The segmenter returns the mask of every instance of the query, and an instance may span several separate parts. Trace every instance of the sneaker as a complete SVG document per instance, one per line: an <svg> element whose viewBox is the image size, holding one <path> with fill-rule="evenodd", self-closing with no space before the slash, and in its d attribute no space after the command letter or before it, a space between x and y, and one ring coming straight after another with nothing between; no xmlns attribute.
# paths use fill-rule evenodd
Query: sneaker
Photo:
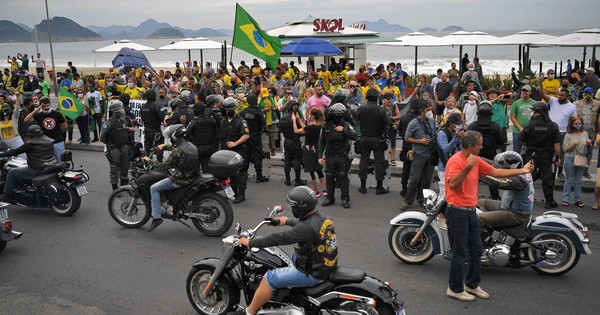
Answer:
<svg viewBox="0 0 600 315"><path fill-rule="evenodd" d="M93 142L97 142L100 140L97 138L95 138L90 142L95 143Z"/></svg>
<svg viewBox="0 0 600 315"><path fill-rule="evenodd" d="M163 219L161 218L157 218L159 219L153 219L150 228L149 227L148 232L150 232L154 230L156 228L161 224L163 223Z"/></svg>
<svg viewBox="0 0 600 315"><path fill-rule="evenodd" d="M587 172L586 171L583 175L583 177L588 178L586 179L591 179L592 178L591 174L590 174Z"/></svg>
<svg viewBox="0 0 600 315"><path fill-rule="evenodd" d="M475 296L482 299L489 299L490 297L490 295L486 292L479 287L481 286L479 286L476 288L472 289L465 285L464 288L465 292L466 292Z"/></svg>
<svg viewBox="0 0 600 315"><path fill-rule="evenodd" d="M67 144L71 144L72 142L72 140L68 140L64 142Z"/></svg>
<svg viewBox="0 0 600 315"><path fill-rule="evenodd" d="M438 217L437 220L438 226L439 224L440 229L445 230L449 229L447 228L447 224L445 219L442 219Z"/></svg>
<svg viewBox="0 0 600 315"><path fill-rule="evenodd" d="M475 296L472 295L464 291L463 291L459 293L454 292L449 288L447 288L447 293L446 291L447 296L458 299L458 300L463 301L473 301L475 300Z"/></svg>
<svg viewBox="0 0 600 315"><path fill-rule="evenodd" d="M328 194L326 190L323 190L322 195L323 196L327 196Z"/></svg>
<svg viewBox="0 0 600 315"><path fill-rule="evenodd" d="M322 203L322 204L320 205L324 207L329 206L335 203L335 200L330 198L326 198Z"/></svg>
<svg viewBox="0 0 600 315"><path fill-rule="evenodd" d="M317 190L316 195L316 196L318 199L321 195Z"/></svg>
<svg viewBox="0 0 600 315"><path fill-rule="evenodd" d="M408 209L411 206L408 204L409 203L403 202L400 208L400 211L404 211Z"/></svg>

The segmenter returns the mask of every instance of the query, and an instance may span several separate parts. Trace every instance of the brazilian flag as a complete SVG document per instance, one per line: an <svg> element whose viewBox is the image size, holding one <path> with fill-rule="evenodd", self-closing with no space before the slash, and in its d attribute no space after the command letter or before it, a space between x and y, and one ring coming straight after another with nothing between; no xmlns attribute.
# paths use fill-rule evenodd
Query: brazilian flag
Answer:
<svg viewBox="0 0 600 315"><path fill-rule="evenodd" d="M267 65L273 70L277 68L281 49L281 42L278 38L270 36L260 28L259 24L238 4L236 2L236 14L234 32L232 44L235 47L266 61Z"/></svg>
<svg viewBox="0 0 600 315"><path fill-rule="evenodd" d="M63 85L60 89L58 104L57 108L64 115L72 120L76 120L80 115L84 108L84 104L80 102L77 98L66 89Z"/></svg>

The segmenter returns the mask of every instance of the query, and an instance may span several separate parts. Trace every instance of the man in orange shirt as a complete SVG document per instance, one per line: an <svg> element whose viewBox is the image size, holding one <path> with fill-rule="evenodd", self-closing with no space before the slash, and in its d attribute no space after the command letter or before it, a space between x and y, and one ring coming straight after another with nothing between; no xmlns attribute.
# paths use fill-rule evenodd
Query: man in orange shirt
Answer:
<svg viewBox="0 0 600 315"><path fill-rule="evenodd" d="M490 176L500 178L504 178L522 174L529 173L533 170L533 161L528 162L522 169L496 169L477 156L483 144L482 133L470 130L465 132L461 140L462 150L451 157L446 165L445 194L447 202L446 217L450 241L452 245L452 254L449 281L449 285L446 294L451 297L464 301L473 301L475 296L485 299L489 298L489 294L478 287L481 280L481 256L483 251L480 233L480 227L475 208L478 200L477 196L478 180L480 176ZM466 260L468 264L468 269L465 280L464 264Z"/></svg>

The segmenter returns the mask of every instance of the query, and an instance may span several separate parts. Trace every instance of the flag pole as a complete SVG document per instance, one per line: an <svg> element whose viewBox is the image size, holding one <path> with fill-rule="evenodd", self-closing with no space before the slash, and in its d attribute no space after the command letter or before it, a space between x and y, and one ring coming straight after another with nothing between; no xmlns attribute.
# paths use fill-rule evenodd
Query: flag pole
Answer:
<svg viewBox="0 0 600 315"><path fill-rule="evenodd" d="M234 28L232 40L231 45L232 45L232 49L231 49L229 61L232 62L232 57L234 48L235 30L236 25L237 15L239 5L236 1L236 8L234 20ZM227 64L224 66L227 67ZM226 45L225 48L226 50Z"/></svg>

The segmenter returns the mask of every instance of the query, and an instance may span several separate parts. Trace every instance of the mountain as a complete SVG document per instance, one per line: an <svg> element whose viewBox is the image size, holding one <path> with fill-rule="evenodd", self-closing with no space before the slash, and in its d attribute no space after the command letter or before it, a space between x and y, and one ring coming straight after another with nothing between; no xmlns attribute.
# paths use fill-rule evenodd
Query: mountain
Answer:
<svg viewBox="0 0 600 315"><path fill-rule="evenodd" d="M454 25L451 25L441 30L440 32L451 32L464 31L464 29L462 27Z"/></svg>
<svg viewBox="0 0 600 315"><path fill-rule="evenodd" d="M162 39L169 38L167 39L174 38L183 38L184 34L180 31L174 28L163 28L154 32L147 37L147 39Z"/></svg>
<svg viewBox="0 0 600 315"><path fill-rule="evenodd" d="M105 27L92 25L89 25L88 28L98 33L108 39L137 39L146 38L155 32L161 29L174 29L180 31L184 36L182 37L223 37L231 35L231 30L217 30L210 28L202 28L198 30L186 29L168 24L169 23L161 23L153 19L149 19L136 26L131 26L113 25Z"/></svg>
<svg viewBox="0 0 600 315"><path fill-rule="evenodd" d="M172 26L167 23L161 23L151 18L143 22L133 29L127 32L129 34L129 38L133 39L137 39L146 38L151 34L160 29L167 28L172 28Z"/></svg>
<svg viewBox="0 0 600 315"><path fill-rule="evenodd" d="M421 32L425 33L432 32L439 32L435 29L430 27L425 27L423 28L422 28L418 31Z"/></svg>
<svg viewBox="0 0 600 315"><path fill-rule="evenodd" d="M102 36L78 24L69 18L61 17L55 17L51 19L52 37L52 41L79 41L102 40ZM40 41L47 41L48 37L48 25L46 20L42 20L40 24L36 25L38 30L38 37Z"/></svg>
<svg viewBox="0 0 600 315"><path fill-rule="evenodd" d="M7 20L0 20L0 42L16 42L31 41L31 33L24 29L19 25Z"/></svg>
<svg viewBox="0 0 600 315"><path fill-rule="evenodd" d="M124 39L127 37L115 37L115 34L120 34L118 33L123 32L125 36L127 34L126 33L134 29L136 27L132 26L118 25L113 25L106 27L98 26L94 25L90 25L85 27L101 35L103 38L108 39Z"/></svg>
<svg viewBox="0 0 600 315"><path fill-rule="evenodd" d="M397 33L412 32L412 30L403 26L396 24L390 24L383 19L379 19L378 21L372 22L364 20L356 23L364 23L366 27L366 30L378 32L390 32Z"/></svg>
<svg viewBox="0 0 600 315"><path fill-rule="evenodd" d="M22 23L16 23L16 24L24 29L29 32L32 32L33 30L34 29Z"/></svg>

